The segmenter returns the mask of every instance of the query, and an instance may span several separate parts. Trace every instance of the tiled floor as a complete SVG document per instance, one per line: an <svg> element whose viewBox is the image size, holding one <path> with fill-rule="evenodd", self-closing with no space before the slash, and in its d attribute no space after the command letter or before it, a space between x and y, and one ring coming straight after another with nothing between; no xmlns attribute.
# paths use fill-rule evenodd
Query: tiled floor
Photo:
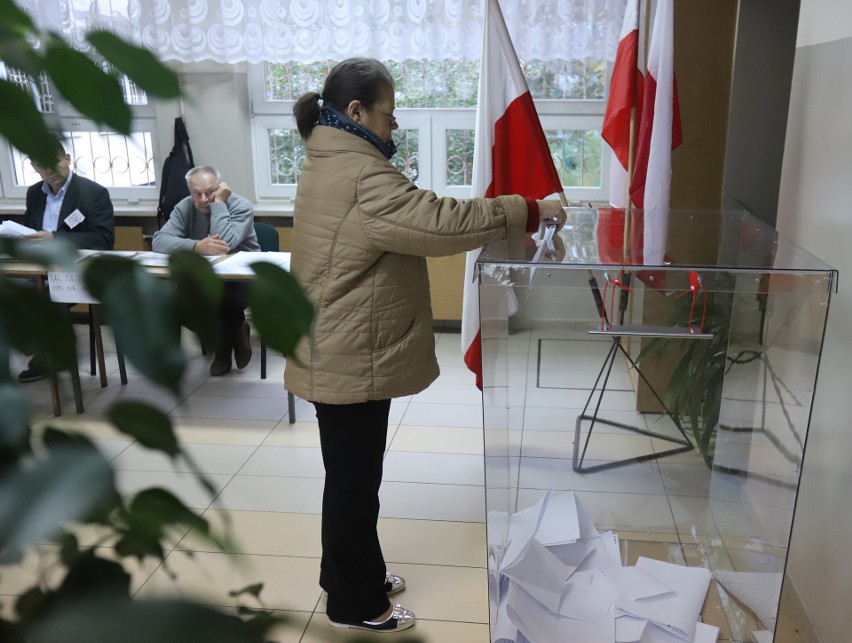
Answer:
<svg viewBox="0 0 852 643"><path fill-rule="evenodd" d="M227 592L262 580L264 604L290 618L272 637L281 642L338 641L350 635L328 627L322 593L317 583L320 551L320 516L323 470L312 406L297 399L295 424L290 424L282 381L283 359L269 355L269 380L260 380L258 351L248 368L217 379L207 376L209 361L190 346L193 355L183 397L175 399L130 372L128 385L120 386L114 355L108 355L110 386L101 389L96 378L83 374L86 414L74 414L69 381L62 380L64 416L53 418L46 382L27 384L33 403L32 416L36 427L52 424L77 429L94 438L113 463L120 489L127 494L154 485L170 489L235 542L234 553L225 554L192 533L175 534L165 565L145 564L133 569L134 588L139 597L181 595L226 608L236 602ZM436 334L441 376L427 391L392 403L379 527L388 568L406 577L409 586L398 600L418 615L416 634L426 641L445 643L489 642L485 527L484 448L481 397L460 358L458 333ZM704 562L724 551L725 565L736 569L736 555L760 558L771 568L777 552L755 551L718 527L707 499L710 477L694 453L635 465L595 479L571 472L573 430L566 430L559 419L585 395L575 391L530 387L513 446L519 485L518 505L532 504L548 488L576 491L598 525L620 529L625 563L643 554L676 562ZM214 499L207 494L190 466L155 454L115 431L101 417L108 404L121 397L144 400L168 412L187 451L217 492ZM654 449L655 440L614 430L601 432L594 459ZM572 386L583 379L582 369L561 366L557 341L533 375ZM1 570L0 599L22 590L43 567L33 555L19 568ZM722 627L721 641L735 640L721 607L726 597L711 586L704 612L706 619ZM616 403L615 412L622 421L652 421ZM534 337L514 337L512 351L532 350ZM81 542L93 544L97 534L80 531ZM625 373L619 373L616 389L630 386ZM582 347L596 361L598 345ZM42 553L48 557L56 553L46 545Z"/></svg>

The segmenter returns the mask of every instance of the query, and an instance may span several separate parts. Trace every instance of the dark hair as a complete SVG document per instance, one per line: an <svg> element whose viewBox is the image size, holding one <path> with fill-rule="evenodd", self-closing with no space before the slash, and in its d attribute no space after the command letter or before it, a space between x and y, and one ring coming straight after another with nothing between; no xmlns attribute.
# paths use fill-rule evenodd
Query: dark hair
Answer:
<svg viewBox="0 0 852 643"><path fill-rule="evenodd" d="M327 76L322 93L310 92L303 95L294 104L293 111L301 137L306 140L319 120L320 109L319 100L344 114L350 102L358 99L368 106L380 100L382 92L388 88L393 90L394 82L390 73L380 61L370 58L358 57L345 60L334 66Z"/></svg>

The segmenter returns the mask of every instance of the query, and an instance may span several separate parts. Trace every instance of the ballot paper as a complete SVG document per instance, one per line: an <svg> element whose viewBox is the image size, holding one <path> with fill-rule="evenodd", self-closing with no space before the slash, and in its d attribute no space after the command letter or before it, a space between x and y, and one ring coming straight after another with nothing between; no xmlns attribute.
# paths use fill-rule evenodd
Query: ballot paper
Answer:
<svg viewBox="0 0 852 643"><path fill-rule="evenodd" d="M534 643L566 642L599 643L612 643L614 636L614 617L610 609L601 623L573 619L555 615L515 584L511 583L506 598L506 608L511 619L525 638Z"/></svg>
<svg viewBox="0 0 852 643"><path fill-rule="evenodd" d="M692 641L711 579L711 573L707 569L673 564L644 557L637 559L636 567L646 572L663 584L671 588L670 592L645 598L632 599L622 591L613 603L623 613L647 619L653 624L673 635L681 641Z"/></svg>
<svg viewBox="0 0 852 643"><path fill-rule="evenodd" d="M531 261L532 264L538 264L542 262L547 252L551 252L556 249L553 239L556 233L556 225L549 225L544 227L543 235L541 230L536 234L532 235L532 239L539 244L537 249ZM530 283L525 294L529 295L533 287L537 267L533 267L530 276Z"/></svg>
<svg viewBox="0 0 852 643"><path fill-rule="evenodd" d="M636 643L683 643L684 640L672 633L659 627L652 623L648 623L640 639ZM702 622L697 622L695 626L695 631L693 637L688 641L691 643L716 643L719 635L719 628Z"/></svg>
<svg viewBox="0 0 852 643"><path fill-rule="evenodd" d="M595 528L587 512L577 500L573 491L552 496L548 504L548 508L541 518L540 525L535 535L536 539L542 544L547 546L573 542L581 538L591 538L597 536L598 532Z"/></svg>
<svg viewBox="0 0 852 643"><path fill-rule="evenodd" d="M503 557L499 562L498 570L502 571L517 563L523 557L539 526L544 512L553 490L548 490L539 500L536 504L512 515L509 520L506 547Z"/></svg>
<svg viewBox="0 0 852 643"><path fill-rule="evenodd" d="M533 539L529 544L523 558L507 569L503 569L503 574L516 583L530 595L553 612L558 612L568 578L573 574L574 568L565 565L542 545Z"/></svg>
<svg viewBox="0 0 852 643"><path fill-rule="evenodd" d="M712 575L707 569L688 567L641 557L634 566L623 567L618 535L610 530L598 534L578 499L570 492L557 495L550 488L537 504L511 515L500 512L488 512L488 535L500 534L489 550L489 595L492 613L492 636L498 641L525 643L713 643L718 639L719 629L698 621Z"/></svg>
<svg viewBox="0 0 852 643"><path fill-rule="evenodd" d="M18 238L22 238L28 235L36 234L37 231L33 229L10 220L7 220L0 223L0 236Z"/></svg>

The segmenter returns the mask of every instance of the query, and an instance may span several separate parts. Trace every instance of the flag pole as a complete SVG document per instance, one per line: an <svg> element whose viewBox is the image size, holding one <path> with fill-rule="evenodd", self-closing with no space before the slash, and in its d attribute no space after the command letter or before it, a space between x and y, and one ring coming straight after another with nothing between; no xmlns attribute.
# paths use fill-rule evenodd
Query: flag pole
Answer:
<svg viewBox="0 0 852 643"><path fill-rule="evenodd" d="M638 85L634 82L633 87L634 96L632 101L629 133L626 204L624 219L623 246L623 263L629 263L629 243L631 226L632 200L630 192L634 171L635 155L637 140L637 128L636 117L637 111ZM644 31L644 51L647 56L650 27L650 8L651 0L645 0L644 5L645 10ZM636 51L635 59L638 66L640 49L639 44L640 40L637 36L635 45ZM642 67L647 70L647 59Z"/></svg>

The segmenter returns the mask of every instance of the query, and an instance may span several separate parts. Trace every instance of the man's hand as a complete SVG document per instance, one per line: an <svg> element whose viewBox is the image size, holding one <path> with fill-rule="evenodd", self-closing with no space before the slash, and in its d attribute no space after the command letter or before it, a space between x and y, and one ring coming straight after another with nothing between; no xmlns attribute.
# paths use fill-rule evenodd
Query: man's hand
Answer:
<svg viewBox="0 0 852 643"><path fill-rule="evenodd" d="M26 235L23 237L27 239L40 240L45 240L52 239L54 235L49 231L39 231L31 235Z"/></svg>
<svg viewBox="0 0 852 643"><path fill-rule="evenodd" d="M555 224L557 233L563 227L566 221L566 214L562 206L558 201L550 200L538 200L539 213L541 224L546 225L550 225Z"/></svg>
<svg viewBox="0 0 852 643"><path fill-rule="evenodd" d="M215 234L197 241L194 246L195 251L203 255L208 255L210 256L228 254L230 248L227 243L219 239L219 235Z"/></svg>
<svg viewBox="0 0 852 643"><path fill-rule="evenodd" d="M228 199L231 195L231 190L227 183L224 182L220 182L217 190L214 196L214 202L226 203Z"/></svg>

